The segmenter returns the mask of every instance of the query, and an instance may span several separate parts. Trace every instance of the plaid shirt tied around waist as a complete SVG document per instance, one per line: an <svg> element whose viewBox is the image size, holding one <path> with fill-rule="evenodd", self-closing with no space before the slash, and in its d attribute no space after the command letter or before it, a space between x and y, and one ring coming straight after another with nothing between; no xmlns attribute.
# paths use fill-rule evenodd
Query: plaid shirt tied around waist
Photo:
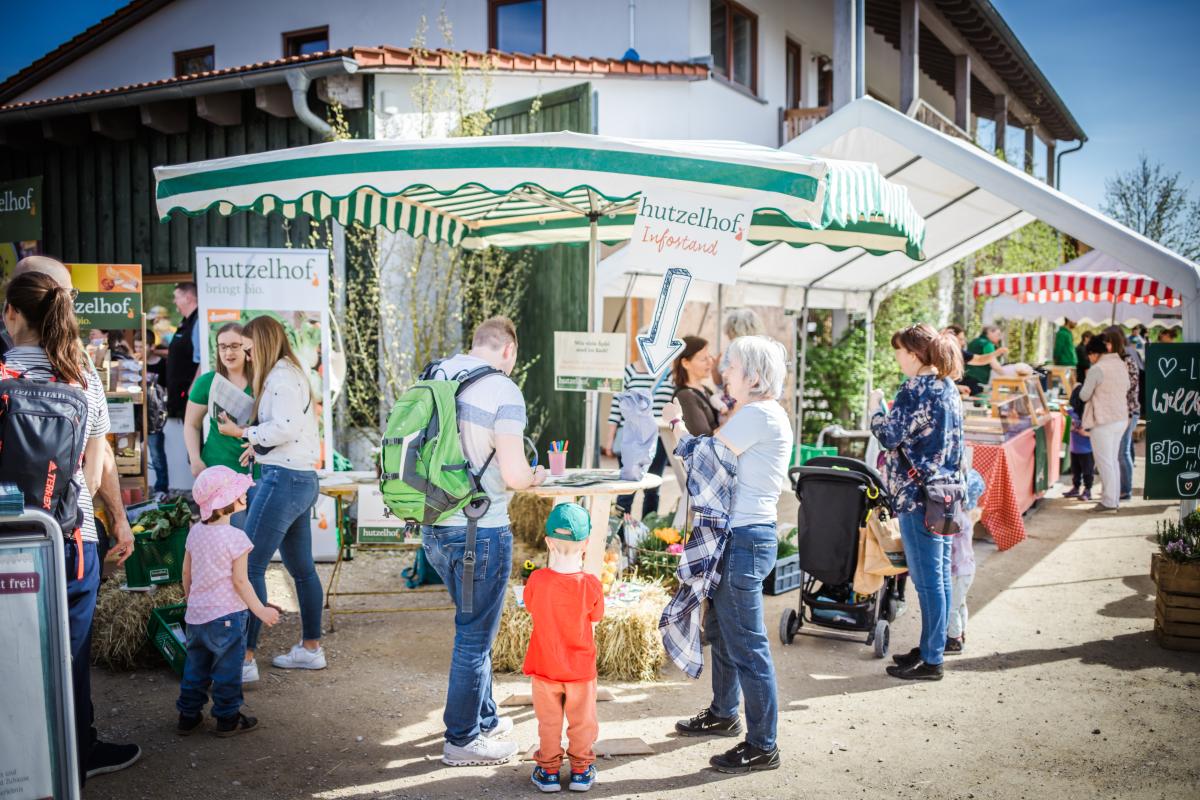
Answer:
<svg viewBox="0 0 1200 800"><path fill-rule="evenodd" d="M726 445L709 436L687 437L674 451L683 460L687 473L687 491L693 515L693 527L684 549L677 572L679 587L663 611L659 624L665 650L674 663L690 677L699 678L703 668L700 616L701 602L711 596L721 582L720 562L730 534L729 521L736 487L737 469L736 457Z"/></svg>

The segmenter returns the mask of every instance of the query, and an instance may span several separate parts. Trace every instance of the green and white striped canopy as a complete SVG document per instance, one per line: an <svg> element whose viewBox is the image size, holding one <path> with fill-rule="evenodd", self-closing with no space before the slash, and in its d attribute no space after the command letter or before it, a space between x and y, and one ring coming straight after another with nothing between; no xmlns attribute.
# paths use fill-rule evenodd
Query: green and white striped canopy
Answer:
<svg viewBox="0 0 1200 800"><path fill-rule="evenodd" d="M563 132L414 141L350 140L156 168L158 212L164 221L175 211L198 216L214 208L224 216L243 209L293 218L301 214L398 231L472 249L494 246L509 248L588 242L590 223L596 220L600 242L617 243L631 237L639 195L680 191L749 201L754 211L748 238L754 245L781 241L796 246L818 243L837 249L860 247L874 254L901 252L919 260L925 224L908 200L906 188L886 182L875 165L807 157L760 146L725 141L631 140Z"/></svg>

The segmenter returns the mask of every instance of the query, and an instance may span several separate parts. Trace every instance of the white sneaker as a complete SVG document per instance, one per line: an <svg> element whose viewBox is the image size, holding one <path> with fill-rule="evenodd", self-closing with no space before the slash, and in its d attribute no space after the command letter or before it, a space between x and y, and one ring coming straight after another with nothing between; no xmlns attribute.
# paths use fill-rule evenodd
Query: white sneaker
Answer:
<svg viewBox="0 0 1200 800"><path fill-rule="evenodd" d="M495 765L507 762L519 751L517 743L498 741L480 736L465 746L457 746L447 742L444 745L442 761L445 765L452 766Z"/></svg>
<svg viewBox="0 0 1200 800"><path fill-rule="evenodd" d="M242 663L242 685L259 681L260 677L256 661L252 659L251 661Z"/></svg>
<svg viewBox="0 0 1200 800"><path fill-rule="evenodd" d="M273 666L284 669L306 669L317 670L326 668L326 660L323 648L319 647L316 651L310 651L301 644L296 644L288 653L275 657L272 661Z"/></svg>
<svg viewBox="0 0 1200 800"><path fill-rule="evenodd" d="M485 731L481 731L482 736L489 739L498 739L513 731L514 723L512 717L503 716L497 717L497 724L492 728Z"/></svg>

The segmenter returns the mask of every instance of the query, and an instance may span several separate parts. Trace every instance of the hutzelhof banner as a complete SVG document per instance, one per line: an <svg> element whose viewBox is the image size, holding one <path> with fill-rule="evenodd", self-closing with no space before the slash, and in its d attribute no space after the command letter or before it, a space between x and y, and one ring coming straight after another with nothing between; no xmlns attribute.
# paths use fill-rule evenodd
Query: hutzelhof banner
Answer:
<svg viewBox="0 0 1200 800"><path fill-rule="evenodd" d="M133 264L68 264L74 287L78 293L75 302L75 312L82 330L117 330L140 329L142 324L142 266Z"/></svg>
<svg viewBox="0 0 1200 800"><path fill-rule="evenodd" d="M42 178L38 176L10 181L0 182L0 283L5 282L13 267L22 258L39 253L42 236L41 194L42 190Z"/></svg>
<svg viewBox="0 0 1200 800"><path fill-rule="evenodd" d="M222 326L230 322L244 324L255 317L270 316L283 325L293 349L306 369L315 396L320 399L317 416L322 436L322 463L313 467L332 469L332 409L328 371L332 346L329 322L329 254L327 250L235 248L201 248L196 248L196 279L198 296L202 371L211 369L216 357L216 335Z"/></svg>

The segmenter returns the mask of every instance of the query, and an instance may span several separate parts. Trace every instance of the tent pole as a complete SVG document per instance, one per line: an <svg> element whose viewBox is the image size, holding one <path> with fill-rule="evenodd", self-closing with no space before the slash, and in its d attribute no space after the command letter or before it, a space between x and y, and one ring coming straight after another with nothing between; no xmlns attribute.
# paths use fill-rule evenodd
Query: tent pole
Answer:
<svg viewBox="0 0 1200 800"><path fill-rule="evenodd" d="M718 283L717 290L716 340L718 358L722 355L724 346L723 337L724 312L723 305L723 284Z"/></svg>
<svg viewBox="0 0 1200 800"><path fill-rule="evenodd" d="M795 393L795 421L793 466L798 465L799 461L800 446L803 429L803 401L806 377L807 359L808 317L807 290L798 326L799 342L799 365L797 385Z"/></svg>
<svg viewBox="0 0 1200 800"><path fill-rule="evenodd" d="M862 428L866 429L869 423L868 416L869 401L873 388L873 364L875 356L875 312L874 293L869 297L866 321L866 359L867 367L865 380L864 407L862 414Z"/></svg>
<svg viewBox="0 0 1200 800"><path fill-rule="evenodd" d="M588 332L598 333L601 320L597 319L595 306L596 300L596 274L598 254L598 217L594 214L590 217L588 256ZM598 415L598 392L590 389L586 394L586 422L584 454L582 464L584 468L593 469L599 466L596 444L598 437L599 420Z"/></svg>

